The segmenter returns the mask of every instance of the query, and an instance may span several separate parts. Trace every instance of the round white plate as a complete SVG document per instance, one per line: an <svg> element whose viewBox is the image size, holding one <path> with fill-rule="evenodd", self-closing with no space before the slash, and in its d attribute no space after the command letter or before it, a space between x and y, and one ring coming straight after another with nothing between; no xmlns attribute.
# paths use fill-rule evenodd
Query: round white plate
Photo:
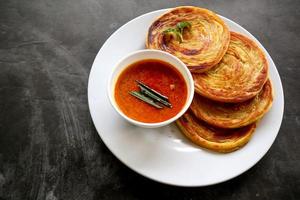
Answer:
<svg viewBox="0 0 300 200"><path fill-rule="evenodd" d="M108 78L116 64L122 57L136 50L145 49L145 41L147 30L155 18L165 12L167 9L148 13L138 17L125 24L109 37L98 53L95 59L90 73L88 87L88 99L90 112L96 128L101 138L106 145L115 156L126 165L138 173L144 176L157 181L168 184L182 186L204 186L219 183L235 177L246 171L259 161L266 153L274 141L278 133L282 121L284 105L283 91L281 81L277 70L270 56L263 46L247 31L239 25L229 19L222 17L231 30L239 32L252 38L264 51L267 57L270 67L270 77L273 83L275 94L273 105L270 111L262 119L249 143L241 149L232 153L224 154L214 153L197 146L193 144L181 134L177 127L173 124L162 128L152 129L145 129L134 126L122 119L113 109L109 102L107 94L107 86Z"/></svg>

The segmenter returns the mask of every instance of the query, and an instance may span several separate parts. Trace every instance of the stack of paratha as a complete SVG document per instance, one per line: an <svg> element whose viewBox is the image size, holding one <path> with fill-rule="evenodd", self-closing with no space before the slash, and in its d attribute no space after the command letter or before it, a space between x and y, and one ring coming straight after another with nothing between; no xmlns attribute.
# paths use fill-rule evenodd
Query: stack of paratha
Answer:
<svg viewBox="0 0 300 200"><path fill-rule="evenodd" d="M255 129L257 121L262 118L270 108L273 100L272 85L268 77L268 63L262 50L250 39L243 35L234 32L230 32L228 28L221 18L211 11L202 8L187 6L172 9L154 21L150 28L147 36L146 47L166 51L180 58L188 67L193 74L195 85L195 96L190 108L181 118L177 120L177 124L182 131L190 140L199 145L214 151L223 152L230 152L238 149L247 143L250 139ZM181 29L181 41L175 37L166 40L165 37L166 30L174 30L180 22L188 23L190 27L183 31Z"/></svg>

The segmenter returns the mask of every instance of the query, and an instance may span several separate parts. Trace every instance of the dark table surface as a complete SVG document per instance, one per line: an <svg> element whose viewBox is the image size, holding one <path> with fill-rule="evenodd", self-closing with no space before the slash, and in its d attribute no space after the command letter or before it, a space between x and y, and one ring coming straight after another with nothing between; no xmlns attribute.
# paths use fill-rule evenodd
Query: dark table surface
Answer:
<svg viewBox="0 0 300 200"><path fill-rule="evenodd" d="M264 0L239 1L235 0L214 1L208 0L204 1L118 0L32 0L28 1L14 0L0 0L0 200L18 199L23 200L30 199L63 200L84 199L154 199L159 198L167 199L300 199L300 60L300 1ZM261 161L244 174L227 182L208 187L196 188L184 188L165 185L147 179L135 173L117 160L102 142L95 129L89 113L87 99L87 85L89 72L94 59L100 47L113 32L126 22L146 12L185 4L206 7L237 22L251 32L265 47L272 57L281 76L285 95L285 111L282 125L276 141Z"/></svg>

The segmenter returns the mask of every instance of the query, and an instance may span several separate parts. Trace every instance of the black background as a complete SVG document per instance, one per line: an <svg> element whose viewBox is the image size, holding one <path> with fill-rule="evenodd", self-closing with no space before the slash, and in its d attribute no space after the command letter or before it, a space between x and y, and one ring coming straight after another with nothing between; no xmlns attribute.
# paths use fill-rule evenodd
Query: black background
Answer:
<svg viewBox="0 0 300 200"><path fill-rule="evenodd" d="M247 1L229 0L207 1L115 0L32 0L28 1L14 0L0 0L0 200L18 199L22 200L29 199L63 200L77 199L187 199L300 199L300 105L300 65L299 59L300 51L300 1L296 0L252 0ZM240 24L257 37L271 55L281 76L285 97L285 109L283 121L279 134L275 142L264 158L248 171L235 179L217 185L200 188L184 188L165 185L149 180L137 174L122 164L113 156L100 139L92 123L88 108L87 97L87 86L89 70L98 51L107 38L118 28L126 22L144 13L163 8L173 7L179 5L195 5L208 8Z"/></svg>

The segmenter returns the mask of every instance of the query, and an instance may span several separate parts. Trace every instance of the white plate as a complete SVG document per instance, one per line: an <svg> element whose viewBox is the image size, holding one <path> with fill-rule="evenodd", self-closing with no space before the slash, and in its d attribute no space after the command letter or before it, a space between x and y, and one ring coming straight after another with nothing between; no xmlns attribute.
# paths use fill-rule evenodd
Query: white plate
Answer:
<svg viewBox="0 0 300 200"><path fill-rule="evenodd" d="M229 19L222 17L231 30L239 32L252 38L264 51L267 57L270 67L270 77L273 83L275 94L273 105L271 109L259 124L252 138L248 144L240 150L227 154L221 154L212 152L201 148L193 144L181 134L177 127L173 124L166 127L154 129L145 129L134 126L125 121L115 112L110 104L106 93L107 84L107 80L116 63L124 56L133 51L145 48L145 41L147 30L155 18L166 11L166 9L148 13L138 17L125 24L109 37L97 54L90 73L88 87L88 100L91 115L96 128L101 138L106 145L115 156L126 165L138 173L144 176L157 181L168 184L182 186L204 186L219 183L235 177L246 171L259 161L266 153L274 141L278 133L282 121L284 104L283 91L280 78L277 70L269 54L259 42L247 31L239 25Z"/></svg>

